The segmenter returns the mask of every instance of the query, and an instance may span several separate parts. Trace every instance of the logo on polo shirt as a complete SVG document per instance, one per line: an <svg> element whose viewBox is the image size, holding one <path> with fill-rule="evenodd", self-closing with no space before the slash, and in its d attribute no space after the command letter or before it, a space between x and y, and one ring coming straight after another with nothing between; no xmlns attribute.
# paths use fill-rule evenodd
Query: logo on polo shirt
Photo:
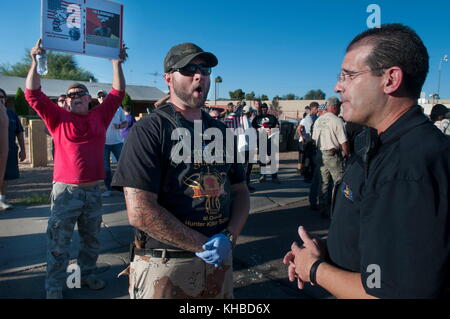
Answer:
<svg viewBox="0 0 450 319"><path fill-rule="evenodd" d="M351 190L349 185L345 183L342 184L342 189L341 189L344 196L348 199L353 202L353 194L352 190Z"/></svg>

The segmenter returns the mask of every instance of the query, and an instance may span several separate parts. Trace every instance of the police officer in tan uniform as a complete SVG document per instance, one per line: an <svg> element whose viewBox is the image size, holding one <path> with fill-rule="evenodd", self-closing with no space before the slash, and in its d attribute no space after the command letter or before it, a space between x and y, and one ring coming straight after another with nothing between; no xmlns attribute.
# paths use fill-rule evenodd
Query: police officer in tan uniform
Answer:
<svg viewBox="0 0 450 319"><path fill-rule="evenodd" d="M327 112L318 118L314 125L312 138L315 142L317 147L317 156L316 161L317 163L316 172L320 178L320 185L319 204L322 217L329 217L329 203L331 196L329 193L330 183L338 181L342 178L344 170L344 157L348 156L348 141L345 132L344 121L338 117L340 110L340 102L338 98L334 97L330 97L327 101Z"/></svg>

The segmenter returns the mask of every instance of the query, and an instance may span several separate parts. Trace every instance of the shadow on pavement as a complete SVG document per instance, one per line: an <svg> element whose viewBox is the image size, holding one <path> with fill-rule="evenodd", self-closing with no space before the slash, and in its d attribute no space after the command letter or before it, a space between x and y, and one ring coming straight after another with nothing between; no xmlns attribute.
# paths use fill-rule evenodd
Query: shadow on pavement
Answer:
<svg viewBox="0 0 450 319"><path fill-rule="evenodd" d="M106 281L106 286L103 290L95 291L91 290L85 287L71 289L67 288L63 291L65 299L106 299L123 298L128 296L128 277L124 276L117 278L117 275L127 266L123 265L116 265L112 266L104 263L99 263L97 276ZM2 280L2 287L0 290L0 299L46 299L45 284L45 266L31 270L16 274L5 280Z"/></svg>
<svg viewBox="0 0 450 319"><path fill-rule="evenodd" d="M251 214L243 231L239 243L234 252L234 271L238 272L236 283L235 296L240 298L326 298L330 295L322 288L309 285L302 291L297 288L297 282L291 283L287 277L287 266L282 263L283 256L290 250L291 243L295 241L302 244L298 234L298 226L302 225L311 233L321 236L327 233L331 221L320 218L318 213L310 210L306 207L298 207L298 204L291 207L282 207L261 213Z"/></svg>
<svg viewBox="0 0 450 319"><path fill-rule="evenodd" d="M5 271L18 268L46 263L47 243L47 237L46 233L33 234L13 236L8 236L0 237L0 271ZM133 231L131 226L126 225L122 226L106 227L102 226L99 236L101 244L100 255L114 250L120 248L122 252L128 252L129 244L133 238ZM78 256L79 248L79 235L76 229L72 238L70 249L70 258L74 259ZM5 275L0 275L0 279ZM4 289L0 288L0 292Z"/></svg>

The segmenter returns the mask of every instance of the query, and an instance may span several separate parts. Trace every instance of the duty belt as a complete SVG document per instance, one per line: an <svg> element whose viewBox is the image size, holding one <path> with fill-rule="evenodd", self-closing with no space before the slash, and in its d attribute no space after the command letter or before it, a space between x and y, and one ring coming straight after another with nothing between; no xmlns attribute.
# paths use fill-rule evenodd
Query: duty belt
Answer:
<svg viewBox="0 0 450 319"><path fill-rule="evenodd" d="M142 249L134 247L134 255L140 256L144 256L156 258L164 258L168 259L175 258L192 258L196 256L194 252L186 251L175 251L171 250L171 251L164 249Z"/></svg>
<svg viewBox="0 0 450 319"><path fill-rule="evenodd" d="M339 154L338 152L340 151L337 149L331 149L329 150L323 150L321 151L322 153L327 155L330 156L336 156L334 155Z"/></svg>

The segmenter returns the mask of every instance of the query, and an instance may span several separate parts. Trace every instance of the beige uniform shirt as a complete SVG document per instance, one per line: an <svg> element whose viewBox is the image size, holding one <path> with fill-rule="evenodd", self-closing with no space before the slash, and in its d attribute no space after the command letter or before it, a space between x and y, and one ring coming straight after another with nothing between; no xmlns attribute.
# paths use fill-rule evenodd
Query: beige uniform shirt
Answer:
<svg viewBox="0 0 450 319"><path fill-rule="evenodd" d="M340 149L341 144L347 142L347 139L345 131L344 124L343 120L332 113L327 112L321 116L315 121L313 129L313 134L312 138L316 143L317 147L322 150Z"/></svg>

